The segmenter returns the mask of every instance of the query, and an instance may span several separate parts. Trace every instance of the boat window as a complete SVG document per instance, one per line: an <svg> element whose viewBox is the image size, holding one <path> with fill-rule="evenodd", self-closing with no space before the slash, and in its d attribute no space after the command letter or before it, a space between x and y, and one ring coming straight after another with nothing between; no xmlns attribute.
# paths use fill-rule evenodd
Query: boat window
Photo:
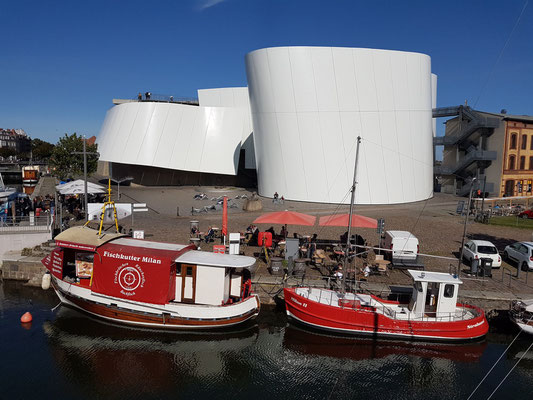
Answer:
<svg viewBox="0 0 533 400"><path fill-rule="evenodd" d="M423 290L421 282L417 282L419 281L415 282L414 286L415 288L418 292L422 292Z"/></svg>
<svg viewBox="0 0 533 400"><path fill-rule="evenodd" d="M444 290L444 297L448 298L452 298L454 294L454 286L456 285L450 284L446 284Z"/></svg>
<svg viewBox="0 0 533 400"><path fill-rule="evenodd" d="M186 275L188 276L192 276L193 274L193 268L192 266L188 266L186 269Z"/></svg>
<svg viewBox="0 0 533 400"><path fill-rule="evenodd" d="M182 269L182 264L176 264L176 275L179 276L181 275Z"/></svg>
<svg viewBox="0 0 533 400"><path fill-rule="evenodd" d="M496 248L491 246L479 246L478 248L478 252L484 254L497 254L498 252Z"/></svg>

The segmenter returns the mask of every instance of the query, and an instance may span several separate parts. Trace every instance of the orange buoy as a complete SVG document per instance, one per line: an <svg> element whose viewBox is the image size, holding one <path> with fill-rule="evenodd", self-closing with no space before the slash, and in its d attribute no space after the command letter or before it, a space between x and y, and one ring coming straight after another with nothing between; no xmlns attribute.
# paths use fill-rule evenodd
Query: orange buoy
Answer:
<svg viewBox="0 0 533 400"><path fill-rule="evenodd" d="M20 318L21 323L27 323L31 322L33 317L32 316L30 312L26 312L21 316L21 320Z"/></svg>

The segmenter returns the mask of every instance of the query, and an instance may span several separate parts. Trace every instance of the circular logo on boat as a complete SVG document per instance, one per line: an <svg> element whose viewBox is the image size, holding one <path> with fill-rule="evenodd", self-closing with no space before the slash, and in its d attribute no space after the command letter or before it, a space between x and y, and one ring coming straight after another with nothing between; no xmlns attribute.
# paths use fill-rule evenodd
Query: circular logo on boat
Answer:
<svg viewBox="0 0 533 400"><path fill-rule="evenodd" d="M121 287L125 290L130 291L137 289L141 283L142 278L140 272L136 269L132 267L126 267L121 270L118 277L118 282Z"/></svg>

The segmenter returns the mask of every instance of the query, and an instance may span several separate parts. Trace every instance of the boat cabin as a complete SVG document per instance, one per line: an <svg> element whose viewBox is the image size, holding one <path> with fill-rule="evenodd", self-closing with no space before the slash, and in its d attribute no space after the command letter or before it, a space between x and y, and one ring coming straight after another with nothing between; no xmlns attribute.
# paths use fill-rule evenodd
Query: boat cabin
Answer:
<svg viewBox="0 0 533 400"><path fill-rule="evenodd" d="M408 307L409 311L417 317L429 316L432 317L447 317L454 316L456 310L458 291L459 285L463 282L456 276L445 273L408 270L413 280L413 286L411 299Z"/></svg>
<svg viewBox="0 0 533 400"><path fill-rule="evenodd" d="M250 273L247 269L255 263L255 259L251 257L197 251L194 245L181 245L133 239L121 234L107 233L100 235L94 230L86 227L75 227L67 230L56 237L56 249L43 261L54 277L91 290L92 294L154 304L167 304L172 302L218 306L238 301L250 295Z"/></svg>

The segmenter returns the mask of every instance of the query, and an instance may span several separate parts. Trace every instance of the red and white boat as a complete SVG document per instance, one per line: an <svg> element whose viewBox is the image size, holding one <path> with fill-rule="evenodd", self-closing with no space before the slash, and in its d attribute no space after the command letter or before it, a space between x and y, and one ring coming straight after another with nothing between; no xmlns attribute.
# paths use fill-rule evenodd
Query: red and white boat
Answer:
<svg viewBox="0 0 533 400"><path fill-rule="evenodd" d="M459 286L462 282L458 277L444 273L408 270L413 280L413 288L410 303L385 300L373 295L357 293L342 293L334 290L306 287L284 288L287 315L304 324L312 327L339 333L410 339L456 341L462 341L481 338L488 332L488 324L482 309L469 305L457 304L457 297Z"/></svg>
<svg viewBox="0 0 533 400"><path fill-rule="evenodd" d="M458 289L462 281L455 275L443 273L408 270L413 280L412 298L406 304L382 299L376 296L368 294L346 292L345 274L342 279L341 290L337 291L321 288L305 287L283 288L287 315L302 323L315 328L347 334L369 335L376 337L385 337L428 340L464 341L483 337L488 331L488 324L483 310L477 307L457 303ZM349 252L356 182L357 164L361 138L357 137L357 142L354 175L351 190L351 197L347 239L344 260L345 264Z"/></svg>
<svg viewBox="0 0 533 400"><path fill-rule="evenodd" d="M192 329L215 328L238 324L255 317L261 308L258 296L252 293L249 269L257 261L251 257L197 251L194 245L180 245L132 239L116 233L104 233L100 235L94 230L87 227L73 227L56 236L56 248L42 262L51 273L51 282L61 302L96 316L119 323L144 327L164 329Z"/></svg>

